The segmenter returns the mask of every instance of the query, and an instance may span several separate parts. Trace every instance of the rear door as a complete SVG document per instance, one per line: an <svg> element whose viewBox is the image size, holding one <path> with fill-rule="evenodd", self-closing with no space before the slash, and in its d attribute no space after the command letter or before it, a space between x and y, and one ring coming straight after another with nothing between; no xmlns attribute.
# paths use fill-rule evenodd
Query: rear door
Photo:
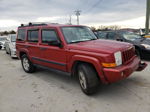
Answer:
<svg viewBox="0 0 150 112"><path fill-rule="evenodd" d="M61 42L60 38L56 29L54 28L43 28L45 29L41 29L41 39L40 48L41 58L38 59L38 58L34 60L37 60L41 62L42 64L42 65L53 68L64 71L66 71L66 53L65 48L53 45L48 44L52 42L52 41L56 41Z"/></svg>
<svg viewBox="0 0 150 112"><path fill-rule="evenodd" d="M39 36L40 32L39 34L39 29L28 29L27 32L27 42L25 48L26 46L26 50L27 48L29 53L27 54L29 54L31 59L36 58L40 58L41 54L40 55L39 41ZM33 60L33 63L40 64L40 62L35 60Z"/></svg>

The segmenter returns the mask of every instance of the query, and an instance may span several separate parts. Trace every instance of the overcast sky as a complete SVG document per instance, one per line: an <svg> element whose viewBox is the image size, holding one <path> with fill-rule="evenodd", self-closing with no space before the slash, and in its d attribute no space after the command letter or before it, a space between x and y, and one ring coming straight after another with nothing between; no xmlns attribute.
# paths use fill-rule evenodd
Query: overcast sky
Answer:
<svg viewBox="0 0 150 112"><path fill-rule="evenodd" d="M137 28L144 27L145 21L146 0L0 0L0 32L1 30L10 29L16 29L16 27L22 23L35 22L41 22L43 21L47 22L64 23L68 23L69 19L69 15L72 15L72 23L76 25L76 18L74 12L74 11L78 9L81 10L80 23L81 24L92 26L109 25L119 25L123 27L128 27Z"/></svg>

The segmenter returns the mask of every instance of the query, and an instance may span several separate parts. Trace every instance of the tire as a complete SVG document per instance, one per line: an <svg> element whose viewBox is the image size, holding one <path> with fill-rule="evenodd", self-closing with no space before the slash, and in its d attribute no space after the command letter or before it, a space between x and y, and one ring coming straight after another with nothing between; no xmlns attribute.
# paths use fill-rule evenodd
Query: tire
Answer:
<svg viewBox="0 0 150 112"><path fill-rule="evenodd" d="M95 70L91 65L87 64L80 64L78 67L78 77L80 86L83 92L87 95L91 95L97 92L98 86L100 81L99 80L98 75L97 77L97 72Z"/></svg>
<svg viewBox="0 0 150 112"><path fill-rule="evenodd" d="M11 58L14 59L14 57L12 57L12 54L10 49L10 53L9 53Z"/></svg>
<svg viewBox="0 0 150 112"><path fill-rule="evenodd" d="M22 68L23 66L24 71L28 73L32 73L35 72L35 67L29 59L25 53L21 58Z"/></svg>
<svg viewBox="0 0 150 112"><path fill-rule="evenodd" d="M5 47L6 54L9 54L6 48Z"/></svg>
<svg viewBox="0 0 150 112"><path fill-rule="evenodd" d="M6 54L10 54L7 52L6 50Z"/></svg>
<svg viewBox="0 0 150 112"><path fill-rule="evenodd" d="M11 57L11 51L9 47L9 54Z"/></svg>
<svg viewBox="0 0 150 112"><path fill-rule="evenodd" d="M135 52L139 59L141 59L141 55L139 50L137 49L136 48Z"/></svg>

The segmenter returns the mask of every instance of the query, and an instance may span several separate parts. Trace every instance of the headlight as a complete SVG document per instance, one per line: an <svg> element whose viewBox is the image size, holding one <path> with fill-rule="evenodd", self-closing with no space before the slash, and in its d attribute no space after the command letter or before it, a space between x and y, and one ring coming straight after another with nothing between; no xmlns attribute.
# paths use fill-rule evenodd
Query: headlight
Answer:
<svg viewBox="0 0 150 112"><path fill-rule="evenodd" d="M119 51L115 53L114 52L115 63L102 63L102 66L108 68L112 68L117 66L122 65L122 56L120 51Z"/></svg>
<svg viewBox="0 0 150 112"><path fill-rule="evenodd" d="M150 49L150 45L146 44L140 44L143 46L147 49Z"/></svg>
<svg viewBox="0 0 150 112"><path fill-rule="evenodd" d="M115 53L114 54L116 66L122 65L122 56L120 51L119 51Z"/></svg>

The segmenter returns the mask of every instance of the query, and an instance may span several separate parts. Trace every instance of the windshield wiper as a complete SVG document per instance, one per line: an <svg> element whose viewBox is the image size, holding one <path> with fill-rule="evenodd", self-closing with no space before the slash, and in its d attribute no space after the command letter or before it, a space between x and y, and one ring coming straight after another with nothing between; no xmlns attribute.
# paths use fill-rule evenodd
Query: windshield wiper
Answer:
<svg viewBox="0 0 150 112"><path fill-rule="evenodd" d="M85 41L72 41L74 42L69 42L69 44L74 43L78 43L83 42Z"/></svg>
<svg viewBox="0 0 150 112"><path fill-rule="evenodd" d="M95 38L91 38L93 39L83 40L70 42L68 43L78 43L87 41L96 40L98 39Z"/></svg>

